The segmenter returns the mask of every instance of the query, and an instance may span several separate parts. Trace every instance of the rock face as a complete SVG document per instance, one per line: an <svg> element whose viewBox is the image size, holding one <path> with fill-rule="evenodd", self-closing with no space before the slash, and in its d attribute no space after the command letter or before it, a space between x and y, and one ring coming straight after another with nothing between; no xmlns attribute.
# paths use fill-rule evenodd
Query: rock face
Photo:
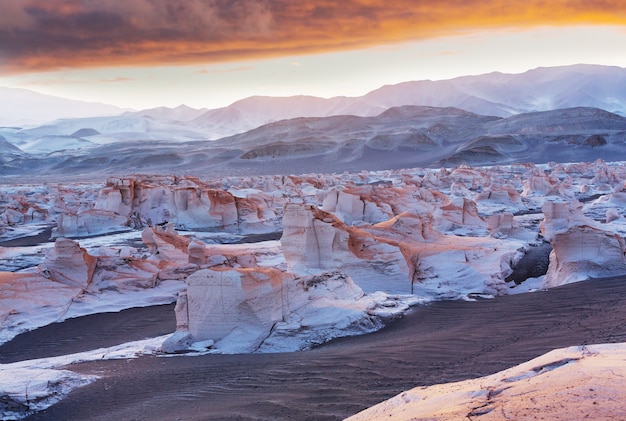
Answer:
<svg viewBox="0 0 626 421"><path fill-rule="evenodd" d="M355 227L349 227L332 214L320 210L312 205L288 204L285 209L283 220L283 234L281 241L284 256L290 268L299 273L307 274L326 270L339 271L357 278L360 286L367 292L382 290L390 292L410 293L411 288L408 276L409 270L400 249L378 240L366 232Z"/></svg>
<svg viewBox="0 0 626 421"><path fill-rule="evenodd" d="M84 289L86 289L92 281L94 272L96 267L97 259L87 253L85 249L80 247L78 243L66 238L60 238L56 240L54 248L47 254L43 266L42 273L54 281Z"/></svg>
<svg viewBox="0 0 626 421"><path fill-rule="evenodd" d="M576 202L554 203L549 202L543 205L544 219L541 227L543 235L549 240L553 248L550 257L550 263L544 282L544 287L553 287L592 278L599 278L626 274L626 243L622 237L608 230L604 230L599 224L583 215L581 203Z"/></svg>
<svg viewBox="0 0 626 421"><path fill-rule="evenodd" d="M299 273L310 273L316 270L330 270L348 273L367 293L379 290L394 293L419 293L449 296L458 285L463 283L475 292L494 294L504 293L504 279L509 273L515 242L506 244L494 238L463 237L443 234L433 227L433 218L405 212L386 221L371 225L348 226L333 215L310 205L288 204L285 209L281 242L286 261L291 269ZM450 230L455 222L462 223L465 219L471 227L482 229L488 225L476 213L475 206L469 206L464 199L459 207L446 200L437 216L441 228Z"/></svg>
<svg viewBox="0 0 626 421"><path fill-rule="evenodd" d="M396 299L381 295L377 298L369 297L347 276L336 273L323 273L313 276L300 277L295 274L271 268L256 268L240 269L202 269L187 278L187 292L179 295L176 307L177 335L165 345L164 349L181 350L191 342L214 341L216 348L228 353L272 352L305 349L338 336L360 334L379 329L385 321L407 308Z"/></svg>
<svg viewBox="0 0 626 421"><path fill-rule="evenodd" d="M227 191L211 188L197 179L189 177L172 179L154 177L137 179L111 179L100 192L96 204L96 208L110 211L136 220L135 224L152 226L172 222L177 229L198 229L217 228L228 231L243 231L248 233L259 232L274 232L277 228L277 218L272 209L267 203L270 198L258 193L249 196L237 197Z"/></svg>
<svg viewBox="0 0 626 421"><path fill-rule="evenodd" d="M212 339L219 344L219 340L242 342L241 352L252 352L271 331L272 327L284 317L290 305L286 282L293 281L293 276L271 268L258 269L200 270L187 278L187 294L180 296L177 314L177 325L185 325L185 320L192 337L196 340Z"/></svg>
<svg viewBox="0 0 626 421"><path fill-rule="evenodd" d="M285 258L292 268L304 270L310 269L314 270L335 268L339 265L348 263L355 260L353 256L348 249L348 234L346 225L331 213L322 211L311 205L288 204L285 209L283 220L283 234L281 241Z"/></svg>
<svg viewBox="0 0 626 421"><path fill-rule="evenodd" d="M544 287L552 287L593 278L601 278L626 274L626 244L623 238L616 234L588 226L577 226L570 228L563 232L554 234L552 238L553 251L550 256L550 262L548 271L544 280Z"/></svg>
<svg viewBox="0 0 626 421"><path fill-rule="evenodd" d="M346 421L368 421L389 420L393 421L482 419L489 420L516 419L549 419L554 420L577 419L598 419L607 420L624 418L623 401L626 397L626 369L622 362L626 354L626 344L602 344L566 348L552 351L530 361L489 376L452 383L413 388L353 416Z"/></svg>
<svg viewBox="0 0 626 421"><path fill-rule="evenodd" d="M145 228L142 232L142 240L149 250L152 255L159 260L169 262L186 262L188 259L188 251L190 239L179 235L174 229L172 224L169 224L164 227L158 226L151 228Z"/></svg>
<svg viewBox="0 0 626 421"><path fill-rule="evenodd" d="M525 180L521 196L526 197L535 195L548 196L563 196L565 192L560 188L558 180L544 173L537 172Z"/></svg>
<svg viewBox="0 0 626 421"><path fill-rule="evenodd" d="M56 229L52 232L52 237L56 238L69 236L74 237L84 237L118 231L127 229L129 218L107 210L89 209L76 214L62 214L58 216Z"/></svg>

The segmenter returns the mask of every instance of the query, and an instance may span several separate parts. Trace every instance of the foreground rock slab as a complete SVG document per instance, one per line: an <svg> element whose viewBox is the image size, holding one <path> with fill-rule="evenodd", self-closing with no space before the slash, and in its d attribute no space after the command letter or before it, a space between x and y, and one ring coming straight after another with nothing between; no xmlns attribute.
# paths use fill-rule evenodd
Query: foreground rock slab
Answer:
<svg viewBox="0 0 626 421"><path fill-rule="evenodd" d="M436 420L478 419L482 420L523 419L571 420L578 419L626 419L626 409L623 404L626 397L626 366L622 363L626 357L626 343L600 345L578 346L556 350L520 365L489 376L465 381L426 387L418 387L405 392L349 418L350 421L390 420L394 421L423 419Z"/></svg>

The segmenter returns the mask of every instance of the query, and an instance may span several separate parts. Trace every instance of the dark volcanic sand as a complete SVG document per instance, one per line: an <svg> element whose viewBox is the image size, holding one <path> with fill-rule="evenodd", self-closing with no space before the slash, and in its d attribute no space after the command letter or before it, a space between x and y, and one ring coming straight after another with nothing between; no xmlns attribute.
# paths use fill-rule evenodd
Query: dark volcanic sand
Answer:
<svg viewBox="0 0 626 421"><path fill-rule="evenodd" d="M103 376L97 382L76 390L58 404L26 419L40 420L335 420L345 417L412 387L461 380L490 374L536 357L552 349L574 345L626 341L626 277L583 282L551 290L474 302L439 302L417 308L409 315L374 334L338 340L312 351L297 353L250 355L212 355L200 357L145 357L131 360L90 362L71 366L71 370ZM125 315L141 319L148 309L137 309ZM127 340L129 332L119 331L118 343ZM65 330L63 324L56 324L59 334ZM72 344L64 343L66 353L72 350ZM92 327L98 326L97 315ZM23 359L30 355L24 349ZM78 337L85 334L75 331Z"/></svg>
<svg viewBox="0 0 626 421"><path fill-rule="evenodd" d="M23 360L63 355L117 345L123 342L140 340L160 336L173 332L176 327L174 311L174 304L130 309L114 313L103 313L70 319L60 323L56 323L18 335L11 341L0 346L0 365Z"/></svg>
<svg viewBox="0 0 626 421"><path fill-rule="evenodd" d="M22 247L35 246L44 243L49 242L51 237L53 227L49 226L44 229L40 232L36 234L2 241L0 241L0 247Z"/></svg>

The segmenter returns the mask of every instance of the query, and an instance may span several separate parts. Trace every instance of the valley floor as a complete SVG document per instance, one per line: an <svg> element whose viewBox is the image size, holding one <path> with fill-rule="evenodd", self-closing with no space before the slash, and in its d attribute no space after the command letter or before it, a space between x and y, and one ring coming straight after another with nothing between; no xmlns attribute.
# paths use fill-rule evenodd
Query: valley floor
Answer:
<svg viewBox="0 0 626 421"><path fill-rule="evenodd" d="M626 342L626 276L575 283L549 290L476 301L440 301L416 308L408 315L379 332L357 337L340 339L310 351L296 353L152 357L94 362L71 365L73 371L101 376L96 382L75 390L59 403L25 419L41 420L335 420L344 418L410 388L484 376L521 363L556 348L595 343ZM120 320L143 320L142 323L120 325L119 329L110 329L117 324L112 315L91 315L88 323L75 323L72 330L73 339L67 336L67 322L51 325L36 331L21 346L19 337L11 342L23 359L41 357L27 342L46 341L49 355L75 352L76 343L96 329L105 331L100 342L92 342L89 347L110 345L136 339L138 330L158 331L161 324L172 324L174 315L163 306L172 319L168 320L153 308L134 309L120 316Z"/></svg>

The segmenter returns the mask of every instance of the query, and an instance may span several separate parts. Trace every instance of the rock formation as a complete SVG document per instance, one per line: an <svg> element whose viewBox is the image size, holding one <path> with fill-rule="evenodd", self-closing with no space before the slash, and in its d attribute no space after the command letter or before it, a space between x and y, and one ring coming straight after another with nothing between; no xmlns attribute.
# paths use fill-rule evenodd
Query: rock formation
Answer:
<svg viewBox="0 0 626 421"><path fill-rule="evenodd" d="M626 344L603 344L578 346L552 351L530 361L489 376L452 383L416 387L348 418L347 421L376 421L440 420L483 419L490 420L513 419L601 419L605 420L621 418L623 413L623 401L626 397L626 368L621 363L626 354Z"/></svg>
<svg viewBox="0 0 626 421"><path fill-rule="evenodd" d="M588 279L622 275L626 273L626 244L623 238L616 233L603 229L601 225L583 215L581 203L575 202L556 203L549 202L543 205L544 219L541 226L542 233L551 243L553 250L550 255L550 263L544 282L544 287L552 287Z"/></svg>
<svg viewBox="0 0 626 421"><path fill-rule="evenodd" d="M56 229L52 233L52 238L67 237L84 237L96 235L100 235L112 232L126 230L128 229L129 218L107 210L89 209L76 214L69 213L61 214L57 217Z"/></svg>
<svg viewBox="0 0 626 421"><path fill-rule="evenodd" d="M336 273L323 273L313 276L301 276L271 268L258 268L200 270L187 278L187 291L179 295L176 307L177 333L164 344L163 349L170 352L186 350L191 343L211 340L219 351L233 353L272 352L301 349L306 349L335 337L364 333L379 329L385 322L405 309L406 305L393 298L382 295L376 297L368 296L347 276Z"/></svg>
<svg viewBox="0 0 626 421"><path fill-rule="evenodd" d="M497 294L505 291L503 284L510 271L510 263L516 241L506 244L494 238L464 237L443 234L435 229L430 218L405 212L387 221L372 225L348 226L332 214L320 210L313 206L291 204L285 209L281 242L286 261L291 269L299 273L310 273L316 270L333 270L347 273L367 292L379 290L398 293L416 293L442 295L454 294L455 285L466 282L465 287L480 292ZM440 221L454 221L463 222L463 218L481 228L487 224L475 214L475 206L456 207L444 204ZM454 279L447 279L455 271Z"/></svg>
<svg viewBox="0 0 626 421"><path fill-rule="evenodd" d="M56 240L54 248L47 254L42 268L41 273L52 280L58 282L83 289L86 289L92 281L97 262L97 258L88 254L85 249L80 247L78 243L66 238L60 238Z"/></svg>

